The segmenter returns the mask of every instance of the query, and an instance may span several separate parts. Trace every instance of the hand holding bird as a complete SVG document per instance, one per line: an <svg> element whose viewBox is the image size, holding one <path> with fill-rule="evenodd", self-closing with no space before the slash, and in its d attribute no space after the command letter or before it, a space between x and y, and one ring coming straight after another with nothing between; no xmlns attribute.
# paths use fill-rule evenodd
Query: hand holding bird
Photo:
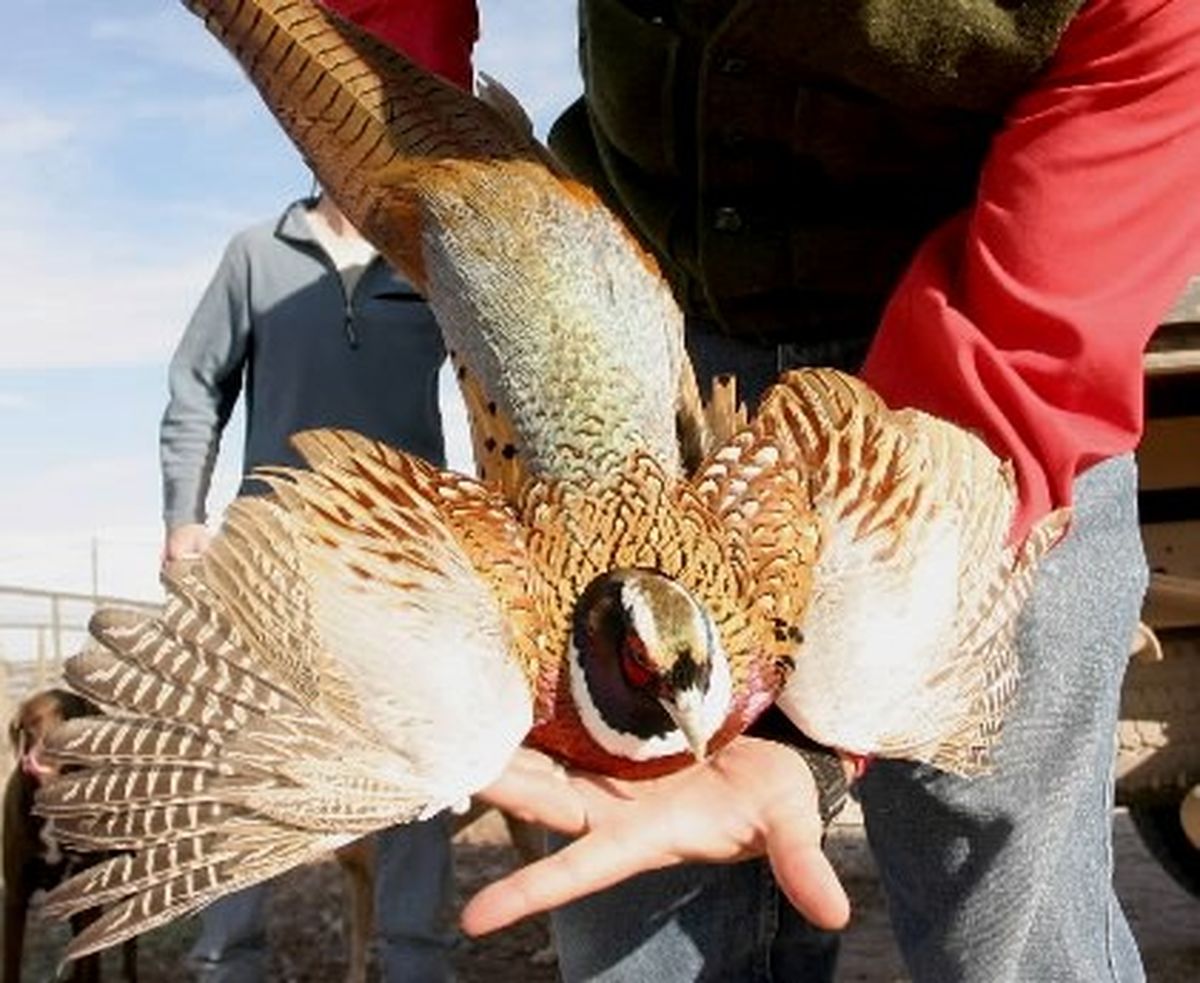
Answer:
<svg viewBox="0 0 1200 983"><path fill-rule="evenodd" d="M818 816L816 787L800 755L776 742L741 736L706 761L653 781L630 782L568 772L545 756L530 750L520 750L500 780L481 792L483 800L576 839L573 843L481 890L465 907L461 921L468 934L486 934L536 913L559 906L641 872L692 862L727 863L766 853L778 882L793 905L815 925L834 931L846 925L850 904L821 848L823 826Z"/></svg>

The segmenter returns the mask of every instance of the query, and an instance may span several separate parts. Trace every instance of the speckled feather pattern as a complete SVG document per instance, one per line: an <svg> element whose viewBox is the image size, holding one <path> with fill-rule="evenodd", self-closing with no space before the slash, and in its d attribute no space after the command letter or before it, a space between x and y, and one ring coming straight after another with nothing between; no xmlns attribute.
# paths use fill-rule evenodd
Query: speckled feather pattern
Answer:
<svg viewBox="0 0 1200 983"><path fill-rule="evenodd" d="M560 672L575 601L595 576L615 568L644 567L662 572L687 589L712 614L730 661L735 699L726 724L711 747L715 749L746 727L771 700L790 670L796 630L808 592L808 574L816 549L815 531L802 486L772 451L746 437L717 452L692 482L672 479L650 455L637 455L615 477L583 486L566 483L534 483L520 502L533 563L550 572L541 621L555 643L553 661L539 686L538 720L530 741L573 763L603 772L648 776L679 768L689 759L683 755L633 765L606 754L584 731ZM771 494L769 508L757 503Z"/></svg>
<svg viewBox="0 0 1200 983"><path fill-rule="evenodd" d="M681 471L675 420L684 360L681 315L656 267L638 252L627 232L592 194L529 162L457 162L398 166L381 179L415 183L428 218L422 224L429 298L451 348L469 372L477 374L522 443L513 449L529 475L584 483L614 473L635 450L652 454L670 474Z"/></svg>

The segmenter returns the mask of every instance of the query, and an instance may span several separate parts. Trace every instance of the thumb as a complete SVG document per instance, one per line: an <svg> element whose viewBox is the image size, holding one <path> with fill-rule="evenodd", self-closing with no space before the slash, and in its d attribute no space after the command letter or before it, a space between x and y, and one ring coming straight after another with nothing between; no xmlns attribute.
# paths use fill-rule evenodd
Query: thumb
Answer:
<svg viewBox="0 0 1200 983"><path fill-rule="evenodd" d="M803 823L784 823L773 831L767 842L767 854L777 883L791 904L815 926L826 930L841 930L849 922L850 902L832 866L820 848L809 835L805 835Z"/></svg>

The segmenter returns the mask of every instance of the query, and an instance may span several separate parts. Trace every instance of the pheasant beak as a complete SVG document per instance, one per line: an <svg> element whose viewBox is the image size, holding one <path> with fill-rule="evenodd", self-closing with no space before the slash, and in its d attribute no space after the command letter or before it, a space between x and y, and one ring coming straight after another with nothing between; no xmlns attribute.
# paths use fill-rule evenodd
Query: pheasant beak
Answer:
<svg viewBox="0 0 1200 983"><path fill-rule="evenodd" d="M708 738L703 718L703 693L695 689L688 689L676 694L673 699L665 698L661 700L662 705L683 734L696 760L703 763L706 759Z"/></svg>

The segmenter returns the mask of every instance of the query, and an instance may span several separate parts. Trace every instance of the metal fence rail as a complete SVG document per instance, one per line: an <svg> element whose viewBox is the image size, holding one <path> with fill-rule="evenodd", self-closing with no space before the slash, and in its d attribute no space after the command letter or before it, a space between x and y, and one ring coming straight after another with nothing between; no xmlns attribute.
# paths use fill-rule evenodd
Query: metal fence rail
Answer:
<svg viewBox="0 0 1200 983"><path fill-rule="evenodd" d="M56 684L60 679L63 660L81 647L85 641L88 618L98 605L109 605L154 611L158 606L155 602L109 595L46 590L18 586L0 585L0 721L6 722L18 702L31 692Z"/></svg>

